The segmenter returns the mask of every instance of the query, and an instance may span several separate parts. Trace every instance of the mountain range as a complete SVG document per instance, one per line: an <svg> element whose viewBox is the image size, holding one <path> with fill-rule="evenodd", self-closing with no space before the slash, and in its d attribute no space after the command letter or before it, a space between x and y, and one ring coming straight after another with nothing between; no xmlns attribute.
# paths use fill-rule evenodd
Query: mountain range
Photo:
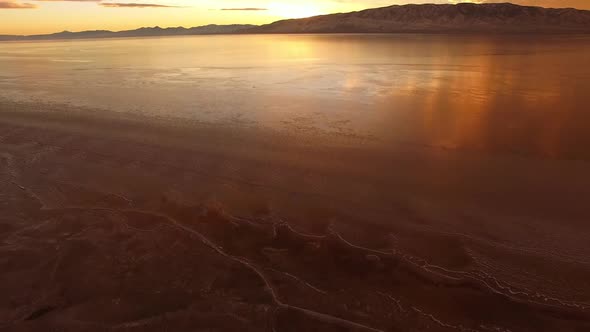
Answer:
<svg viewBox="0 0 590 332"><path fill-rule="evenodd" d="M221 34L260 34L283 33L407 33L413 32L430 33L590 33L590 11L570 8L548 8L516 5L509 3L491 3L483 4L462 3L458 4L441 4L397 5L348 13L331 14L300 19L281 20L267 25L211 25L189 28L180 27L170 28L151 27L116 32L104 30L73 32L66 31L53 34L24 36L0 35L0 40L39 40L101 38L194 35Z"/></svg>
<svg viewBox="0 0 590 332"><path fill-rule="evenodd" d="M590 11L570 8L562 8L558 9L517 5L509 3L489 3L485 4L461 3L456 5L447 4L396 5L382 8L370 9L356 12L326 15L294 20L285 20L266 25L248 29L248 33L389 33L412 32L439 33L580 33L590 33Z"/></svg>
<svg viewBox="0 0 590 332"><path fill-rule="evenodd" d="M0 35L0 40L43 40L66 39L106 38L142 37L159 36L199 35L218 34L231 34L243 31L257 26L254 25L213 25L209 25L189 28L179 27L164 28L158 27L145 27L133 30L118 31L116 32L105 30L96 30L77 32L64 31L58 33L39 35L22 36L14 35Z"/></svg>

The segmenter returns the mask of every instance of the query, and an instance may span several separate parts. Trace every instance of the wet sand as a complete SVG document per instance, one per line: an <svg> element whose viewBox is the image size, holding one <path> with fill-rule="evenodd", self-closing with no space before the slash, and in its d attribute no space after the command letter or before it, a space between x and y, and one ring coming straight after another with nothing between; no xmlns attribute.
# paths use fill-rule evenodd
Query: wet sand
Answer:
<svg viewBox="0 0 590 332"><path fill-rule="evenodd" d="M385 143L365 137L275 130L267 128L213 124L169 118L146 118L55 104L2 101L0 108L0 331L401 331L590 331L590 248L588 244L590 212L587 206L590 189L589 161L582 159L553 159L538 155Z"/></svg>

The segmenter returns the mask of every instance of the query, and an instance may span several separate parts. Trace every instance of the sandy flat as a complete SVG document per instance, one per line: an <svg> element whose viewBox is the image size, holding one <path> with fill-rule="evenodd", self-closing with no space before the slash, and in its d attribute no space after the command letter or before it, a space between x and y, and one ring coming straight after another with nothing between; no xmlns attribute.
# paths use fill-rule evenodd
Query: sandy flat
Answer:
<svg viewBox="0 0 590 332"><path fill-rule="evenodd" d="M369 138L278 131L262 128L189 122L170 118L144 118L50 104L1 101L0 110L0 331L417 331L590 331L590 210L587 205L590 194L589 161L573 159L549 159L541 156L377 142Z"/></svg>

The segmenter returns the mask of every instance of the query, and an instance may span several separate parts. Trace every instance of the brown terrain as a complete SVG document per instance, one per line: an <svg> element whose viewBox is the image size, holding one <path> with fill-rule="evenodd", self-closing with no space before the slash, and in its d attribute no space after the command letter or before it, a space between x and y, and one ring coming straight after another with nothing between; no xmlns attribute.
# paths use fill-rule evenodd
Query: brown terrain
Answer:
<svg viewBox="0 0 590 332"><path fill-rule="evenodd" d="M590 11L570 8L547 8L517 5L509 3L495 3L483 4L461 3L459 4L421 4L399 5L365 10L356 12L325 15L308 18L287 20L280 21L246 30L251 33L395 33L406 32L453 33L570 33L575 32L590 33Z"/></svg>
<svg viewBox="0 0 590 332"><path fill-rule="evenodd" d="M63 105L1 101L0 112L0 331L503 331L590 331L590 264L588 195L590 186L587 160L544 160L531 156L455 151L417 146L385 149L372 141L351 137L304 137L286 132L207 125L166 118L146 119L81 109Z"/></svg>

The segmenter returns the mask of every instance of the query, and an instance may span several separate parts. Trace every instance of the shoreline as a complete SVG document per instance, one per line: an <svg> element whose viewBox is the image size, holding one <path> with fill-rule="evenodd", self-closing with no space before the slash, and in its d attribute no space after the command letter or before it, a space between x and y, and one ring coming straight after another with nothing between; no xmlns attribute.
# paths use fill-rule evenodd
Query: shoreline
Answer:
<svg viewBox="0 0 590 332"><path fill-rule="evenodd" d="M475 31L454 30L444 31L413 30L409 31L389 32L302 32L285 33L281 32L251 33L196 34L178 35L128 36L114 37L61 38L23 39L2 39L0 34L0 43L19 43L24 42L28 43L43 42L91 41L110 40L126 40L139 39L162 38L182 38L204 36L202 37L219 36L274 36L278 35L295 36L301 35L324 36L357 36L364 36L411 35L428 35L439 36L441 35L463 37L469 36L478 37L520 37L527 38L533 36L538 38L553 37L586 37L590 36L590 31L551 31L543 32L540 36L536 30L526 31L507 31L503 32Z"/></svg>

